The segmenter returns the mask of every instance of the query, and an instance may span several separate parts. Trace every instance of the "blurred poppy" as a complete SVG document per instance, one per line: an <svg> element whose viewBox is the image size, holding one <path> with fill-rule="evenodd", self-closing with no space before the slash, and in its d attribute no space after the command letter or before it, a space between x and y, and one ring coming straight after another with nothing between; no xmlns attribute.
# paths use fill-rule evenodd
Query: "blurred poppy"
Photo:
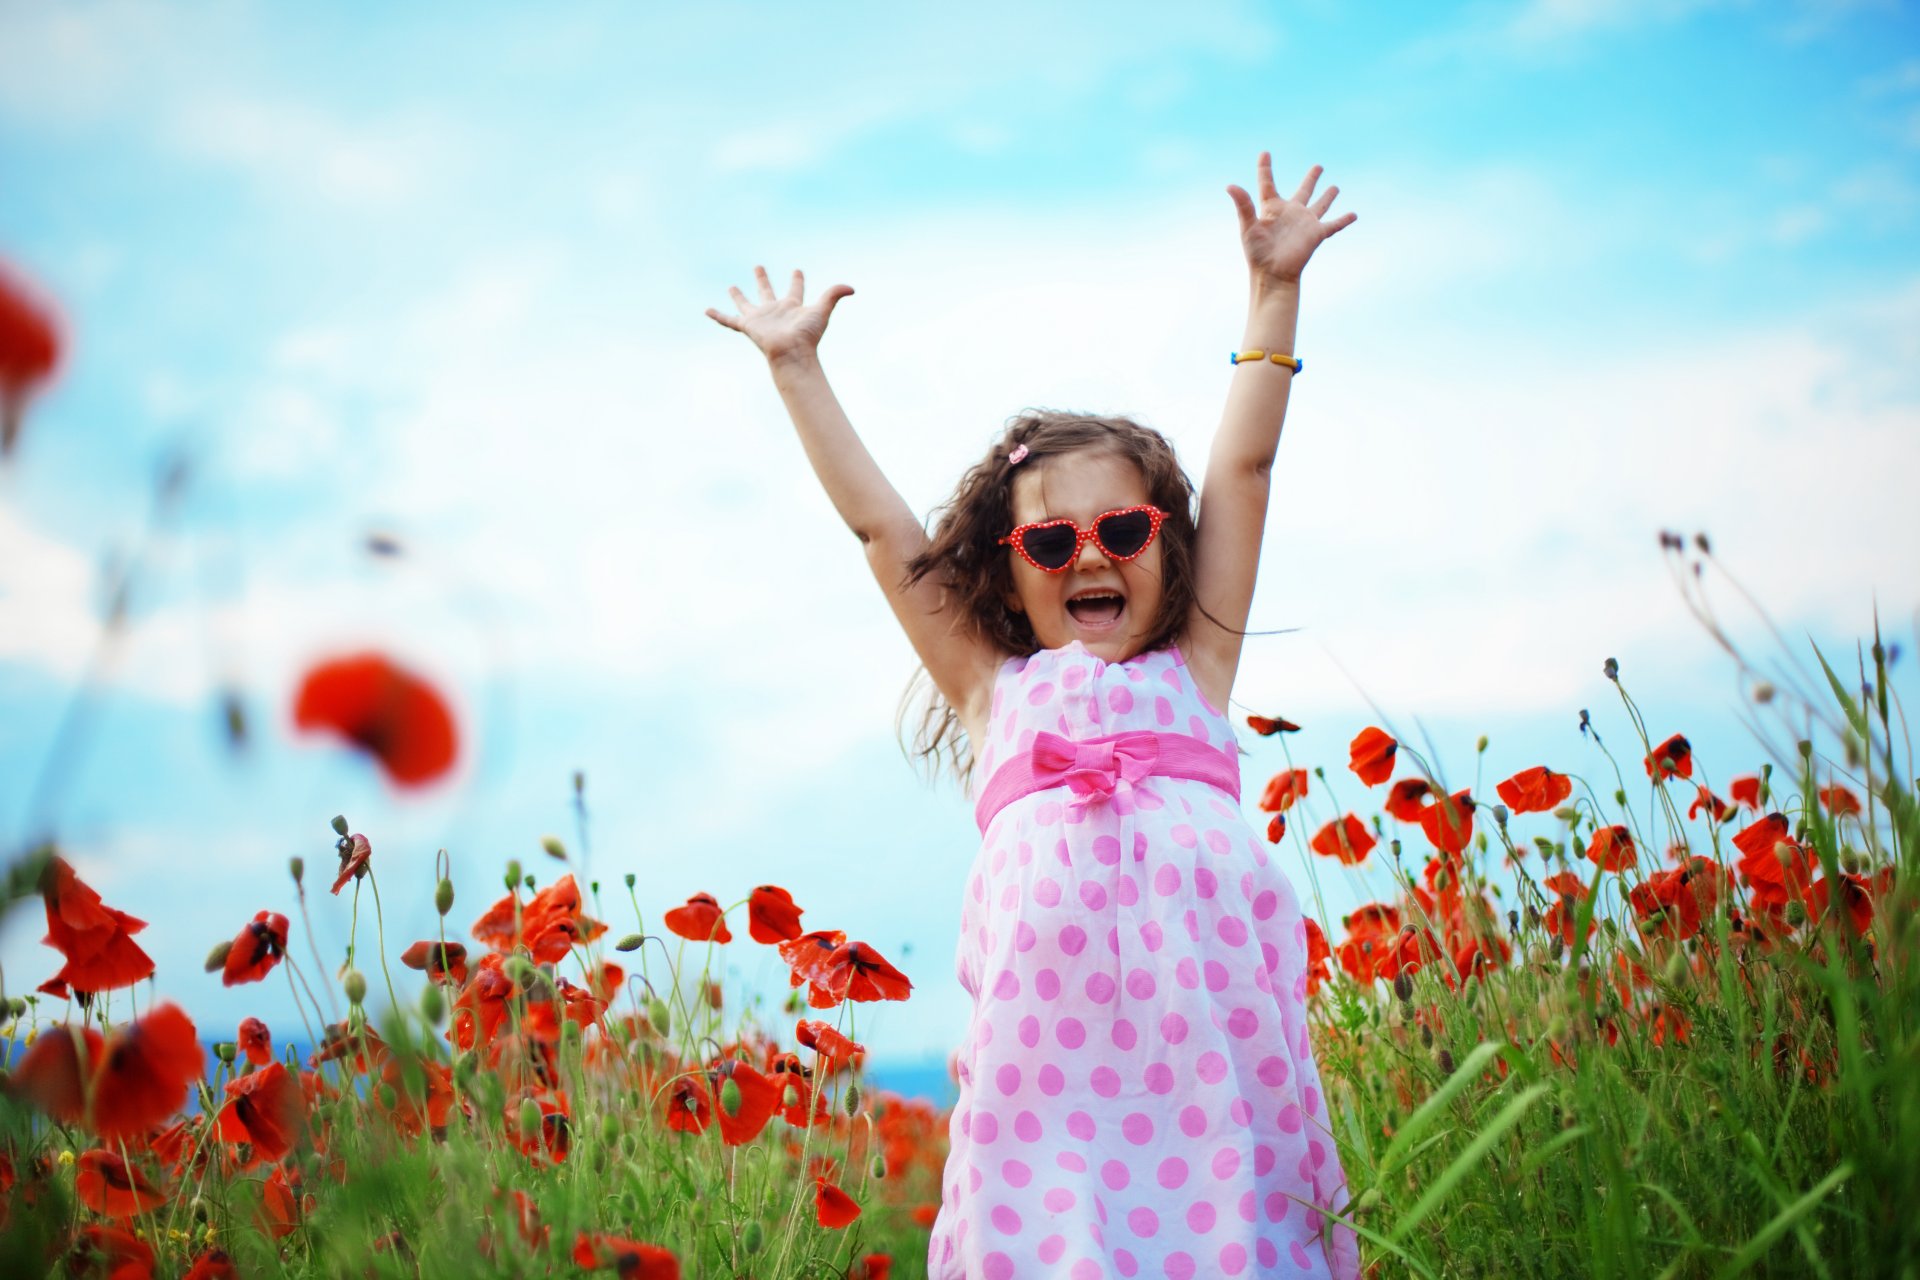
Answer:
<svg viewBox="0 0 1920 1280"><path fill-rule="evenodd" d="M725 917L716 899L708 893L695 893L683 906L669 910L664 915L664 922L669 930L686 939L701 942L712 941L724 944L732 941L732 936L726 924Z"/></svg>
<svg viewBox="0 0 1920 1280"><path fill-rule="evenodd" d="M696 1075L682 1075L672 1081L663 1096L666 1124L671 1131L703 1133L712 1121L712 1102L705 1081Z"/></svg>
<svg viewBox="0 0 1920 1280"><path fill-rule="evenodd" d="M753 890L748 902L750 935L754 941L771 944L801 936L802 928L799 921L804 909L796 907L788 891L775 885L760 885Z"/></svg>
<svg viewBox="0 0 1920 1280"><path fill-rule="evenodd" d="M296 1230L306 1213L311 1211L313 1196L304 1193L304 1177L298 1169L277 1164L261 1186L261 1226L276 1238L284 1238Z"/></svg>
<svg viewBox="0 0 1920 1280"><path fill-rule="evenodd" d="M1774 912L1785 907L1789 901L1805 901L1812 877L1813 861L1805 847L1790 837L1789 825L1783 813L1774 812L1734 834L1733 843L1742 855L1737 864L1752 891L1755 904Z"/></svg>
<svg viewBox="0 0 1920 1280"><path fill-rule="evenodd" d="M422 940L412 944L403 951L400 958L402 963L410 968L426 972L431 981L464 984L469 976L466 948L459 943Z"/></svg>
<svg viewBox="0 0 1920 1280"><path fill-rule="evenodd" d="M232 986L261 980L277 965L283 956L287 945L289 922L285 915L262 910L235 937L224 962L223 985Z"/></svg>
<svg viewBox="0 0 1920 1280"><path fill-rule="evenodd" d="M1371 982L1375 976L1380 955L1393 943L1400 930L1400 914L1397 908L1386 904L1372 903L1361 907L1346 917L1344 923L1349 935L1336 950L1336 956L1343 968L1357 983Z"/></svg>
<svg viewBox="0 0 1920 1280"><path fill-rule="evenodd" d="M1862 811L1862 806L1858 797L1846 787L1838 784L1834 784L1827 787L1821 788L1816 793L1821 803L1835 816L1859 815Z"/></svg>
<svg viewBox="0 0 1920 1280"><path fill-rule="evenodd" d="M201 1078L204 1056L192 1023L176 1005L164 1004L153 1009L144 1017L116 1030L103 1042L91 1030L83 1034L88 1055L83 1065L70 1033L63 1028L44 1031L20 1063L10 1084L11 1090L65 1122L80 1121L103 1140L135 1140L171 1117L185 1103L190 1083Z"/></svg>
<svg viewBox="0 0 1920 1280"><path fill-rule="evenodd" d="M209 1247L197 1256L181 1280L238 1280L238 1271L228 1254L224 1250Z"/></svg>
<svg viewBox="0 0 1920 1280"><path fill-rule="evenodd" d="M1836 918L1843 914L1850 924L1854 935L1863 935L1869 932L1873 924L1874 906L1871 882L1860 876L1843 873L1839 878L1839 891L1835 905ZM1808 888L1807 901L1810 913L1816 920L1828 915L1832 878L1824 876Z"/></svg>
<svg viewBox="0 0 1920 1280"><path fill-rule="evenodd" d="M1276 814L1270 819L1267 830L1267 837L1270 843L1278 844L1284 839L1287 828L1286 820L1284 814Z"/></svg>
<svg viewBox="0 0 1920 1280"><path fill-rule="evenodd" d="M1439 850L1448 854L1460 854L1465 850L1473 834L1473 815L1476 805L1468 791L1464 790L1450 796L1439 796L1421 810L1419 820L1424 835Z"/></svg>
<svg viewBox="0 0 1920 1280"><path fill-rule="evenodd" d="M714 1089L718 1106L716 1115L725 1145L735 1146L756 1140L779 1107L783 1086L737 1059L727 1059L718 1067L720 1078Z"/></svg>
<svg viewBox="0 0 1920 1280"><path fill-rule="evenodd" d="M1686 780L1692 777L1691 747L1687 738L1681 734L1674 734L1654 748L1645 759L1645 768L1648 776L1660 779L1677 776Z"/></svg>
<svg viewBox="0 0 1920 1280"><path fill-rule="evenodd" d="M1760 779L1756 774L1734 778L1730 784L1730 794L1733 802L1758 812L1760 805Z"/></svg>
<svg viewBox="0 0 1920 1280"><path fill-rule="evenodd" d="M1350 769L1370 786L1386 781L1391 775L1398 744L1392 737L1376 727L1369 727L1362 730L1350 744Z"/></svg>
<svg viewBox="0 0 1920 1280"><path fill-rule="evenodd" d="M145 922L103 904L99 894L80 880L65 859L55 856L47 862L39 881L49 929L43 942L61 952L66 962L50 981L87 995L132 985L154 974L154 962L130 936L145 929Z"/></svg>
<svg viewBox="0 0 1920 1280"><path fill-rule="evenodd" d="M1580 903L1588 896L1588 886L1583 880L1569 872L1563 871L1545 878L1544 886L1558 897L1544 915L1544 926L1549 933L1557 935L1569 946L1576 944L1576 926ZM1590 937L1595 930L1595 922L1589 917L1586 933Z"/></svg>
<svg viewBox="0 0 1920 1280"><path fill-rule="evenodd" d="M890 1280L890 1274L892 1259L889 1254L876 1252L864 1255L853 1263L847 1274L849 1280Z"/></svg>
<svg viewBox="0 0 1920 1280"><path fill-rule="evenodd" d="M1571 779L1566 775L1557 773L1543 766L1535 766L1521 771L1497 786L1497 794L1514 814L1551 811L1571 795Z"/></svg>
<svg viewBox="0 0 1920 1280"><path fill-rule="evenodd" d="M1317 854L1335 858L1345 865L1356 865L1363 861L1377 842L1357 817L1350 813L1342 818L1328 823L1311 839L1310 848Z"/></svg>
<svg viewBox="0 0 1920 1280"><path fill-rule="evenodd" d="M1300 726L1280 717L1267 717L1249 714L1246 718L1247 725L1259 736L1272 736L1279 733L1299 731Z"/></svg>
<svg viewBox="0 0 1920 1280"><path fill-rule="evenodd" d="M1310 997L1316 993L1321 985L1330 979L1329 963L1331 952L1326 934L1316 919L1307 915L1304 919L1307 933L1307 993Z"/></svg>
<svg viewBox="0 0 1920 1280"><path fill-rule="evenodd" d="M521 913L522 936L536 963L554 963L566 958L576 944L594 941L606 933L607 925L583 914L583 901L574 876L569 873L534 895Z"/></svg>
<svg viewBox="0 0 1920 1280"><path fill-rule="evenodd" d="M831 1025L823 1021L802 1019L796 1024L796 1038L801 1045L815 1050L819 1056L822 1072L830 1075L850 1066L859 1064L864 1058L866 1051L864 1047L848 1038Z"/></svg>
<svg viewBox="0 0 1920 1280"><path fill-rule="evenodd" d="M1385 810L1391 817L1403 822L1417 822L1426 800L1433 790L1432 786L1425 778L1400 779L1391 787L1384 805Z"/></svg>
<svg viewBox="0 0 1920 1280"><path fill-rule="evenodd" d="M1283 812L1290 808L1295 802L1308 794L1308 772L1303 769L1287 769L1272 777L1266 785L1258 804L1260 810L1272 813Z"/></svg>
<svg viewBox="0 0 1920 1280"><path fill-rule="evenodd" d="M363 834L355 833L340 840L337 847L340 859L338 873L331 887L331 893L337 896L349 881L364 876L370 864L371 850L370 842Z"/></svg>
<svg viewBox="0 0 1920 1280"><path fill-rule="evenodd" d="M1637 849L1630 833L1624 825L1614 825L1596 830L1587 844L1587 856L1606 871L1617 872L1630 869L1636 865Z"/></svg>
<svg viewBox="0 0 1920 1280"><path fill-rule="evenodd" d="M1725 888L1726 873L1714 859L1693 856L1684 866L1654 873L1629 891L1628 901L1646 929L1683 941L1698 934L1705 918L1713 913Z"/></svg>
<svg viewBox="0 0 1920 1280"><path fill-rule="evenodd" d="M1731 820L1738 812L1738 805L1718 799L1705 785L1700 785L1695 798L1689 805L1688 816L1689 820L1693 819L1704 809L1715 823L1723 823Z"/></svg>
<svg viewBox="0 0 1920 1280"><path fill-rule="evenodd" d="M859 1205L838 1186L824 1178L816 1178L816 1215L820 1226L831 1229L845 1228L862 1214Z"/></svg>
<svg viewBox="0 0 1920 1280"><path fill-rule="evenodd" d="M59 358L60 340L49 308L31 296L27 287L9 270L0 265L0 460L9 456L17 438L26 400L33 389L51 375Z"/></svg>
<svg viewBox="0 0 1920 1280"><path fill-rule="evenodd" d="M255 1017L247 1017L239 1024L236 1039L237 1048L253 1066L261 1066L272 1060L272 1047L270 1030L264 1022Z"/></svg>
<svg viewBox="0 0 1920 1280"><path fill-rule="evenodd" d="M79 1228L66 1261L65 1275L90 1280L94 1277L104 1277L108 1280L152 1280L156 1257L148 1244L127 1230L103 1224L87 1224Z"/></svg>
<svg viewBox="0 0 1920 1280"><path fill-rule="evenodd" d="M428 683L379 654L368 652L333 659L316 665L302 680L295 702L295 723L298 728L333 732L372 756L390 780L404 788L432 783L452 769L457 753L457 734L453 716L445 699Z"/></svg>
<svg viewBox="0 0 1920 1280"><path fill-rule="evenodd" d="M247 1142L253 1145L254 1163L276 1163L290 1153L307 1125L307 1105L301 1085L282 1063L275 1061L261 1069L235 1079L226 1086L227 1103L218 1116L220 1138L231 1143Z"/></svg>
<svg viewBox="0 0 1920 1280"><path fill-rule="evenodd" d="M167 1192L151 1180L144 1171L127 1163L119 1154L105 1150L89 1150L78 1157L75 1181L75 1194L87 1208L106 1217L125 1218L152 1210L167 1200Z"/></svg>
<svg viewBox="0 0 1920 1280"><path fill-rule="evenodd" d="M574 1264L586 1270L614 1269L622 1280L679 1280L681 1273L677 1257L665 1248L603 1233L581 1231L577 1237L573 1255Z"/></svg>

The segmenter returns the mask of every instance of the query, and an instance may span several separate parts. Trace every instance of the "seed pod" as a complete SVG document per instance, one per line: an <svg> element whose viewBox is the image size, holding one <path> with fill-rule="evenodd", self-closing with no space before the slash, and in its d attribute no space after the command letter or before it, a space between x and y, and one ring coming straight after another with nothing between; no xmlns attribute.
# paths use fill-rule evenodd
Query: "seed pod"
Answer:
<svg viewBox="0 0 1920 1280"><path fill-rule="evenodd" d="M730 1118L738 1115L743 1101L742 1092L738 1083L730 1076L722 1083L719 1093L719 1102L722 1110Z"/></svg>
<svg viewBox="0 0 1920 1280"><path fill-rule="evenodd" d="M764 1228L758 1220L748 1222L741 1235L741 1242L744 1251L749 1254L757 1253L764 1246Z"/></svg>
<svg viewBox="0 0 1920 1280"><path fill-rule="evenodd" d="M858 1084L850 1081L846 1088L844 1096L844 1108L847 1115L852 1116L858 1114L861 1092Z"/></svg>
<svg viewBox="0 0 1920 1280"><path fill-rule="evenodd" d="M348 971L343 980L343 990L350 1003L354 1005L363 1004L367 990L366 978L357 969Z"/></svg>
<svg viewBox="0 0 1920 1280"><path fill-rule="evenodd" d="M502 964L502 972L518 987L523 989L531 982L534 970L532 965L524 956L516 954L508 957Z"/></svg>
<svg viewBox="0 0 1920 1280"><path fill-rule="evenodd" d="M1794 899L1787 902L1785 915L1789 924L1796 927L1804 923L1807 918L1807 912L1803 903L1798 899Z"/></svg>
<svg viewBox="0 0 1920 1280"><path fill-rule="evenodd" d="M1762 680L1756 683L1752 691L1752 697L1756 704L1765 705L1770 703L1775 695L1775 688L1770 682Z"/></svg>
<svg viewBox="0 0 1920 1280"><path fill-rule="evenodd" d="M519 887L523 877L521 865L517 859L512 859L507 862L504 878L505 887L511 892Z"/></svg>
<svg viewBox="0 0 1920 1280"><path fill-rule="evenodd" d="M438 914L443 917L447 915L454 904L455 896L454 887L450 879L443 878L437 883L435 895L435 904Z"/></svg>
<svg viewBox="0 0 1920 1280"><path fill-rule="evenodd" d="M636 874L629 872L624 874L624 880L625 886L630 890L634 889L636 884Z"/></svg>
<svg viewBox="0 0 1920 1280"><path fill-rule="evenodd" d="M1476 753L1484 754L1489 745L1489 739L1487 735L1483 734L1478 737L1476 745Z"/></svg>
<svg viewBox="0 0 1920 1280"><path fill-rule="evenodd" d="M446 1014L445 999L437 983L429 983L422 991L420 998L420 1007L422 1015L430 1026L438 1027L442 1022Z"/></svg>
<svg viewBox="0 0 1920 1280"><path fill-rule="evenodd" d="M785 1086L782 1096L782 1108L792 1108L800 1105L800 1096L796 1086L790 1083Z"/></svg>
<svg viewBox="0 0 1920 1280"><path fill-rule="evenodd" d="M1441 1048L1437 1055L1437 1061L1443 1075L1450 1077L1455 1072L1455 1062L1450 1052L1445 1048Z"/></svg>
<svg viewBox="0 0 1920 1280"><path fill-rule="evenodd" d="M1377 1210L1382 1203L1382 1196L1377 1188L1368 1188L1356 1201L1354 1207L1354 1213L1356 1217L1364 1216Z"/></svg>
<svg viewBox="0 0 1920 1280"><path fill-rule="evenodd" d="M236 1045L231 1042L218 1042L213 1047L215 1056L224 1063L231 1064L236 1060Z"/></svg>
<svg viewBox="0 0 1920 1280"><path fill-rule="evenodd" d="M609 1146L615 1145L620 1135L621 1129L619 1118L615 1113L609 1111L602 1116L601 1131L602 1142Z"/></svg>
<svg viewBox="0 0 1920 1280"><path fill-rule="evenodd" d="M213 947L208 954L204 966L205 972L212 973L222 969L232 946L232 940L224 940Z"/></svg>
<svg viewBox="0 0 1920 1280"><path fill-rule="evenodd" d="M649 999L647 1005L647 1017L652 1026L663 1036L670 1034L671 1028L671 1012L665 1001L656 996Z"/></svg>
<svg viewBox="0 0 1920 1280"><path fill-rule="evenodd" d="M1603 664L1603 674L1608 680L1618 682L1619 664L1615 658L1608 657Z"/></svg>
<svg viewBox="0 0 1920 1280"><path fill-rule="evenodd" d="M871 1160L870 1168L872 1177L876 1179L884 1179L887 1175L886 1161L883 1156L877 1155Z"/></svg>
<svg viewBox="0 0 1920 1280"><path fill-rule="evenodd" d="M301 884L304 871L304 859L296 856L289 859L289 866L291 877L297 887Z"/></svg>
<svg viewBox="0 0 1920 1280"><path fill-rule="evenodd" d="M526 1098L521 1104L518 1115L518 1129L523 1140L531 1141L537 1138L542 1128L542 1117L540 1108L533 1098Z"/></svg>
<svg viewBox="0 0 1920 1280"><path fill-rule="evenodd" d="M344 837L349 834L349 824L343 815L335 815L331 820L331 826L338 836Z"/></svg>
<svg viewBox="0 0 1920 1280"><path fill-rule="evenodd" d="M1410 1003L1413 992L1413 983L1409 974L1402 970L1394 976L1392 985L1395 995L1404 1003Z"/></svg>
<svg viewBox="0 0 1920 1280"><path fill-rule="evenodd" d="M544 852L550 857L563 862L567 860L566 850L562 842L555 836L548 835L541 838L541 846Z"/></svg>
<svg viewBox="0 0 1920 1280"><path fill-rule="evenodd" d="M638 933L630 933L621 938L615 945L616 950L622 952L632 952L644 944L644 934Z"/></svg>

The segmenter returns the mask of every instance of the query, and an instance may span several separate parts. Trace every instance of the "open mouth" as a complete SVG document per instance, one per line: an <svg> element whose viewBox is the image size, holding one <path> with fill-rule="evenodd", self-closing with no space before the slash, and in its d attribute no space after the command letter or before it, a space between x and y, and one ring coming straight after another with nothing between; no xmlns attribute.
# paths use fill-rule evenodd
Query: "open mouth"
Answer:
<svg viewBox="0 0 1920 1280"><path fill-rule="evenodd" d="M1109 591L1092 591L1075 596L1067 601L1066 608L1071 617L1082 626L1095 629L1105 629L1116 624L1124 611L1125 599L1120 593Z"/></svg>

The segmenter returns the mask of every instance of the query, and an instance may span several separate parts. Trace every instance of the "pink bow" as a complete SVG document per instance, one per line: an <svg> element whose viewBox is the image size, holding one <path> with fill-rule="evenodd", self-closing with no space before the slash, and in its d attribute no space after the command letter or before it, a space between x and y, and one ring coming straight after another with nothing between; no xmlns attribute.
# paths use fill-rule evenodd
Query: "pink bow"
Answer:
<svg viewBox="0 0 1920 1280"><path fill-rule="evenodd" d="M1033 778L1043 787L1068 785L1076 796L1070 807L1076 811L1086 806L1113 800L1119 813L1131 813L1130 794L1133 785L1151 774L1159 755L1158 735L1150 731L1135 731L1092 742L1075 741L1044 730L1036 734L1031 753Z"/></svg>

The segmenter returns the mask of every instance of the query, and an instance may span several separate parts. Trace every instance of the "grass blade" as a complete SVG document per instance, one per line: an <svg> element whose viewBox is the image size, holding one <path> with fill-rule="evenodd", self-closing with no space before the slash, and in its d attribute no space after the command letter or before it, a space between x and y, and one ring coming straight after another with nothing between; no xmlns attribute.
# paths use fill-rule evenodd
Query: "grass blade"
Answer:
<svg viewBox="0 0 1920 1280"><path fill-rule="evenodd" d="M1550 1091L1549 1084L1537 1084L1514 1097L1429 1187L1419 1201L1396 1223L1392 1238L1398 1241L1449 1195L1457 1184L1476 1168L1495 1144L1518 1122L1533 1103Z"/></svg>
<svg viewBox="0 0 1920 1280"><path fill-rule="evenodd" d="M1813 1188L1787 1206L1762 1228L1718 1274L1719 1280L1727 1280L1745 1271L1763 1256L1781 1236L1818 1205L1824 1197L1852 1175L1852 1165L1843 1162Z"/></svg>

